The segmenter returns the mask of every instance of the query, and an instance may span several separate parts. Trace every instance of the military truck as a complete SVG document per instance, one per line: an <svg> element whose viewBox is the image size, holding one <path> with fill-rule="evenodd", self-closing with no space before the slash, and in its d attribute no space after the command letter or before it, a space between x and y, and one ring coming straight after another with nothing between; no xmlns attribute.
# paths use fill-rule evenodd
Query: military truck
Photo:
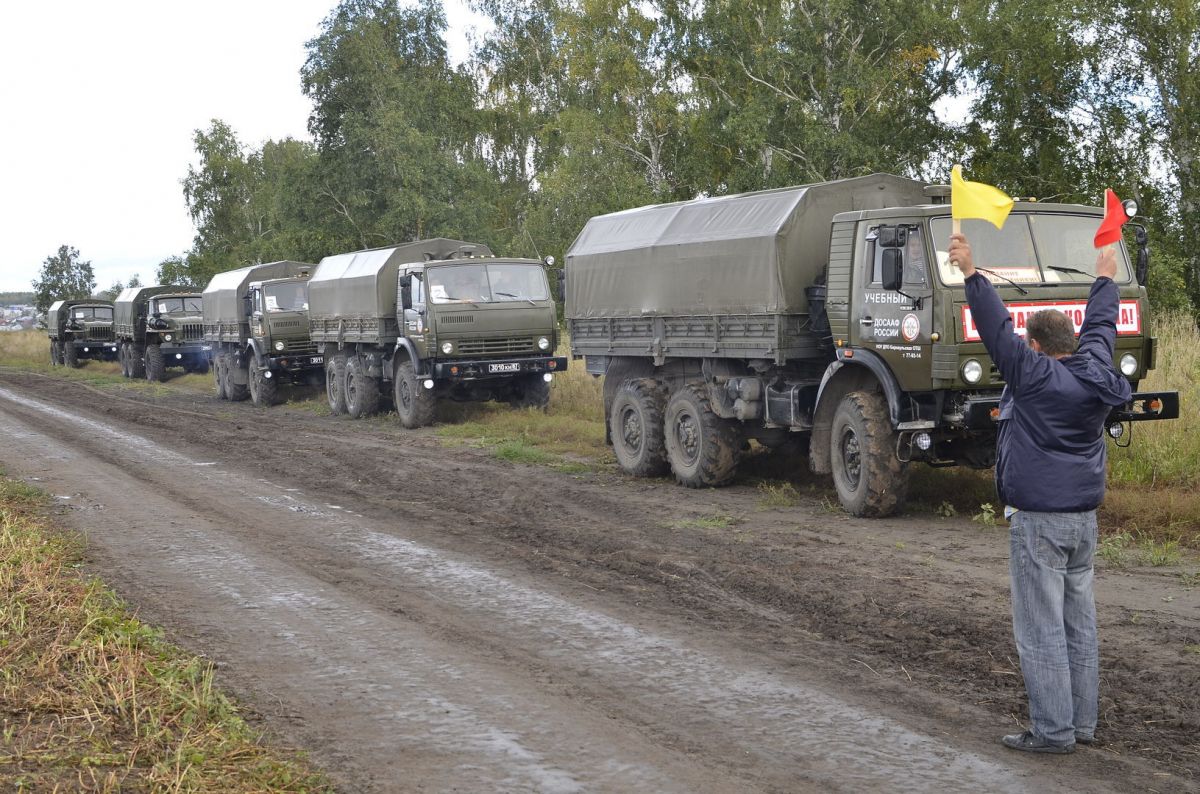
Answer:
<svg viewBox="0 0 1200 794"><path fill-rule="evenodd" d="M557 342L555 308L542 261L495 257L485 245L437 237L401 245L325 257L310 281L312 337L325 357L327 396L332 412L357 418L376 412L389 382L395 408L403 426L413 428L432 423L436 400L505 400L516 406L546 406L553 374L566 368L567 359L553 355Z"/></svg>
<svg viewBox="0 0 1200 794"><path fill-rule="evenodd" d="M113 319L113 304L108 301L88 299L84 300L56 300L48 310L47 325L50 342L51 365L78 368L86 359L103 360L115 360L118 349L114 338Z"/></svg>
<svg viewBox="0 0 1200 794"><path fill-rule="evenodd" d="M904 501L910 463L988 468L994 464L1002 379L986 353L966 302L962 276L946 257L952 226L946 189L886 174L832 182L634 209L591 218L566 255L567 315L573 356L584 358L587 371L602 378L608 435L620 468L634 476L672 472L678 483L695 488L729 483L749 440L806 453L813 472L832 474L839 501L854 516L884 516L896 510ZM1104 212L1094 207L1018 201L1002 230L980 221L963 222L978 265L993 280L1023 333L1025 317L1038 309L1057 308L1081 325L1097 254L1091 242ZM1138 229L1137 267L1132 269L1124 241L1119 247L1120 316L1114 361L1134 387L1155 364L1156 343L1147 330L1145 233ZM1135 393L1130 404L1108 416L1107 432L1119 439L1130 422L1178 417L1178 393Z"/></svg>
<svg viewBox="0 0 1200 794"><path fill-rule="evenodd" d="M237 402L249 398L257 405L268 406L278 403L280 382L306 383L319 381L324 363L309 335L308 299L308 280L314 268L312 264L292 261L277 261L220 273L213 277L203 292L204 306L204 338L210 344L216 397Z"/></svg>
<svg viewBox="0 0 1200 794"><path fill-rule="evenodd" d="M118 353L123 375L127 378L146 378L150 381L163 381L167 368L182 367L186 372L205 373L209 370L208 355L209 346L203 339L201 295L177 286L128 287L119 294L114 304L115 316L115 333L119 349Z"/></svg>

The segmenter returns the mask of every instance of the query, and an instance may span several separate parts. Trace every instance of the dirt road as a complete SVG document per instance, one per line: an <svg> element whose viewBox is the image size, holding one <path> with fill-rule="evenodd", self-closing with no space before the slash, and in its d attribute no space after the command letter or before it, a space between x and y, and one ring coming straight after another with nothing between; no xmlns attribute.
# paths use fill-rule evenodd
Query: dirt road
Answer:
<svg viewBox="0 0 1200 794"><path fill-rule="evenodd" d="M999 748L997 736L1015 729L1023 692L1012 649L1007 598L1006 532L959 520L854 521L815 502L783 510L760 510L758 492L746 487L692 493L662 481L632 481L610 473L569 474L497 461L480 449L444 449L430 433L404 431L393 421L352 422L281 408L266 411L179 393L158 400L7 370L0 373L0 425L5 467L54 493L71 524L89 535L91 568L180 643L219 662L221 679L283 740L307 748L346 791L470 790L603 791L888 791L1191 790L1200 777L1200 620L1200 592L1169 570L1102 571L1098 577L1103 665L1101 744L1065 758L1025 757Z"/></svg>

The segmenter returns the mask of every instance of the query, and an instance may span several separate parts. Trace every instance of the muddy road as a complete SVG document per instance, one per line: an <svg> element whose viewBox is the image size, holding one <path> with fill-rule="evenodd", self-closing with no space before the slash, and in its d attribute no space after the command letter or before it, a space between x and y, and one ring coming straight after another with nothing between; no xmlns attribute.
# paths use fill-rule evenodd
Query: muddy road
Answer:
<svg viewBox="0 0 1200 794"><path fill-rule="evenodd" d="M0 431L5 469L52 492L68 522L89 537L89 566L180 644L217 662L220 680L281 740L307 749L345 791L476 790L549 791L889 791L1196 790L1200 782L1200 590L1169 569L1100 570L1098 577L1102 670L1100 743L1068 757L1030 757L1006 751L996 741L1025 715L1009 620L1006 531L956 519L853 520L812 500L787 509L761 510L759 492L744 486L705 492L685 491L665 481L633 481L609 472L574 474L498 461L483 450L443 447L430 431L406 432L390 419L355 422L284 408L265 410L180 392L159 398L0 369Z"/></svg>

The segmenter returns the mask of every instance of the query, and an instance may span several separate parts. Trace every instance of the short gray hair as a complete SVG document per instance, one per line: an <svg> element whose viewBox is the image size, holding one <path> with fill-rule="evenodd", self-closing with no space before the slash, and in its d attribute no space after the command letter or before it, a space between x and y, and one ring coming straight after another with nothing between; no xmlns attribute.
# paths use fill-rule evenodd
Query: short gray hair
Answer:
<svg viewBox="0 0 1200 794"><path fill-rule="evenodd" d="M1027 320L1026 329L1029 338L1037 341L1045 354L1053 356L1074 354L1077 347L1073 323L1062 311L1047 309L1033 313Z"/></svg>

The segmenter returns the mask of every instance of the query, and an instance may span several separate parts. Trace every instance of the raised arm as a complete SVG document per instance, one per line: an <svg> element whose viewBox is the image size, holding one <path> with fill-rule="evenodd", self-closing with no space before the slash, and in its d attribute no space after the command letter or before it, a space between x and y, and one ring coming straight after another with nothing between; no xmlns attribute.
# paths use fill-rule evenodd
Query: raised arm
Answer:
<svg viewBox="0 0 1200 794"><path fill-rule="evenodd" d="M1115 252L1107 246L1099 255L1096 265L1097 278L1091 287L1084 322L1079 335L1078 353L1091 356L1108 367L1112 367L1116 333L1116 324L1119 308L1119 291L1113 280L1116 269Z"/></svg>
<svg viewBox="0 0 1200 794"><path fill-rule="evenodd" d="M962 234L951 235L948 258L963 272L967 299L971 309L973 319L988 352L1008 385L1015 389L1020 387L1024 374L1037 362L1037 355L1014 330L1011 316L990 281L975 270L969 244Z"/></svg>

